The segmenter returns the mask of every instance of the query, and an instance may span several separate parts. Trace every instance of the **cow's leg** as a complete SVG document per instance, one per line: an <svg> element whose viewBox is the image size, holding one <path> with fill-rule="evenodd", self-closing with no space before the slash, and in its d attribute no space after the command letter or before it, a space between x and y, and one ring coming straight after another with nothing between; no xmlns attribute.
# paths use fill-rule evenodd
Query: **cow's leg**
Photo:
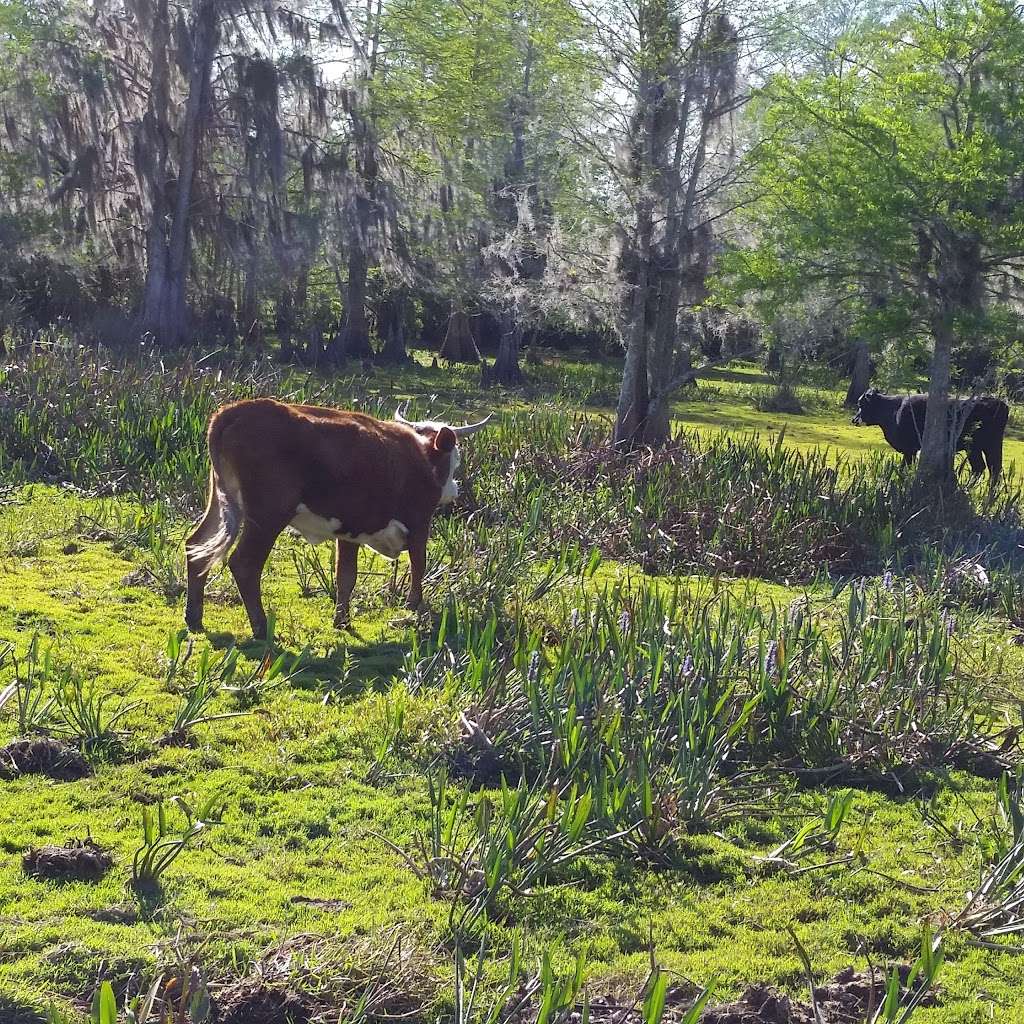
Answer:
<svg viewBox="0 0 1024 1024"><path fill-rule="evenodd" d="M981 476L985 469L985 460L983 452L980 446L974 445L969 448L967 454L969 464L971 468L972 482L974 482Z"/></svg>
<svg viewBox="0 0 1024 1024"><path fill-rule="evenodd" d="M904 467L909 468L913 466L916 456L916 452L911 451L902 453L903 463Z"/></svg>
<svg viewBox="0 0 1024 1024"><path fill-rule="evenodd" d="M1002 459L1003 439L1001 435L987 445L984 451L985 460L987 464L990 477L990 486L994 488L1000 479L1002 467Z"/></svg>
<svg viewBox="0 0 1024 1024"><path fill-rule="evenodd" d="M412 532L408 539L408 548L410 567L410 586L407 605L412 610L419 609L423 602L422 585L426 567L427 530Z"/></svg>
<svg viewBox="0 0 1024 1024"><path fill-rule="evenodd" d="M263 607L261 593L261 575L275 541L285 524L274 527L259 525L247 519L239 542L228 562L250 621L254 639L265 639L267 631L267 618Z"/></svg>
<svg viewBox="0 0 1024 1024"><path fill-rule="evenodd" d="M196 563L187 560L187 591L185 611L185 623L188 630L195 633L203 632L203 619L205 588L208 575L208 566L199 567Z"/></svg>
<svg viewBox="0 0 1024 1024"><path fill-rule="evenodd" d="M351 597L357 577L359 545L339 538L336 544L336 606L334 620L335 628L341 628L349 622Z"/></svg>

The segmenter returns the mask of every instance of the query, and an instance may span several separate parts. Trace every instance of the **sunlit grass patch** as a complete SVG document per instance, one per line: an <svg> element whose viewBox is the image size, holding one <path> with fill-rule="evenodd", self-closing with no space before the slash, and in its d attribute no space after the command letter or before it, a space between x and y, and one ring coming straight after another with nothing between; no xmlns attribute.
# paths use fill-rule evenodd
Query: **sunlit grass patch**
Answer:
<svg viewBox="0 0 1024 1024"><path fill-rule="evenodd" d="M364 552L349 631L333 630L331 551L283 536L265 572L266 603L275 615L274 644L254 643L228 571L212 579L205 637L181 636L181 541L206 483L201 433L209 407L235 393L273 391L390 413L396 397L459 417L479 398L475 372L407 371L360 380L297 379L270 366L232 380L134 368L135 395L94 371L78 426L51 409L38 424L52 451L33 462L25 433L1 440L8 479L78 480L86 490L35 483L8 489L0 506L0 650L11 644L24 676L30 647L52 659L36 710L76 680L103 705L98 736L57 717L55 735L80 747L93 773L71 783L25 774L0 781L0 1007L84 1006L101 978L135 993L184 959L201 967L217 995L270 970L276 985L329 1000L353 997L400 937L409 970L397 973L415 1020L452 1012L457 938L466 971L486 938L480 997L501 993L516 948L528 981L549 952L552 977L597 990L636 996L656 962L729 998L759 980L804 998L804 968L787 928L793 928L822 980L851 964L913 961L925 926L946 930L940 1001L913 1017L930 1024L975 1020L981 990L1008 1022L1024 1013L1022 960L972 944L976 933L951 924L1000 855L994 832L1000 767L1017 763L1024 585L1013 552L1018 502L1011 486L993 506L974 493L971 524L909 541L893 515L900 474L843 443L820 455L792 433L842 428L842 415L812 401L780 442L750 401L758 370L734 367L677 408L696 425L670 453L613 459L601 446L607 409L578 397L591 379L607 391L614 373L552 364L539 371L538 396L493 392L498 423L466 446L463 502L434 523L426 591L433 613L412 619L400 609L406 569ZM25 848L89 837L114 859L99 881L58 883L27 878L20 864ZM162 803L169 843L203 822L149 886L132 885L132 864ZM0 744L49 727L11 699L0 710ZM422 840L457 814L451 842L435 850ZM300 950L301 971L275 975L287 949ZM13 663L0 660L0 694L15 677ZM48 392L22 380L22 399L34 403Z"/></svg>

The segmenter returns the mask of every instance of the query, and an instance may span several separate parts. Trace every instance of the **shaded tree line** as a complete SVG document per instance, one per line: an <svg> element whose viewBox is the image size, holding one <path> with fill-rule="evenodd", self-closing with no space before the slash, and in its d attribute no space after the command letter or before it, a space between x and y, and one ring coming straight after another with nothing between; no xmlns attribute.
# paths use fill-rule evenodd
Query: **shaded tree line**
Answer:
<svg viewBox="0 0 1024 1024"><path fill-rule="evenodd" d="M243 0L92 0L0 0L0 326L64 316L103 341L264 346L271 335L279 358L327 366L368 359L401 363L411 344L427 342L445 360L474 362L493 352L483 381L519 382L521 346L540 336L604 337L624 358L613 440L624 447L667 440L674 394L709 365L739 354L777 358L795 338L815 334L817 353L842 347L851 401L885 351L912 352L928 366L935 409L945 408L958 362L1018 343L1023 228L1018 70L1024 47L1019 11L1002 0L945 0L930 8L895 6L880 20L874 0L768 12L733 0L385 0L288 0L271 6ZM951 462L945 415L930 418L920 472L948 479Z"/></svg>

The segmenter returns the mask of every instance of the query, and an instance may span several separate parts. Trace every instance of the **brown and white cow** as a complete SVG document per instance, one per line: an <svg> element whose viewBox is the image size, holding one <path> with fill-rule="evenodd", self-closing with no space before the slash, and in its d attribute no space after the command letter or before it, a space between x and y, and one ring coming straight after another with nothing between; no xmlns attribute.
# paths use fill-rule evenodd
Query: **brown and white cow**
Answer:
<svg viewBox="0 0 1024 1024"><path fill-rule="evenodd" d="M207 512L186 542L188 581L185 620L190 631L202 630L204 589L210 569L238 542L228 560L256 638L266 637L267 621L261 598L261 574L277 537L289 525L313 544L333 539L337 546L337 598L335 625L347 623L361 544L393 559L407 549L410 561L409 607L421 605L429 524L436 507L452 502L458 495L459 438L481 429L489 419L459 427L428 421L412 423L397 413L395 421L385 421L360 413L260 399L226 404L212 416L207 430L211 467Z"/></svg>

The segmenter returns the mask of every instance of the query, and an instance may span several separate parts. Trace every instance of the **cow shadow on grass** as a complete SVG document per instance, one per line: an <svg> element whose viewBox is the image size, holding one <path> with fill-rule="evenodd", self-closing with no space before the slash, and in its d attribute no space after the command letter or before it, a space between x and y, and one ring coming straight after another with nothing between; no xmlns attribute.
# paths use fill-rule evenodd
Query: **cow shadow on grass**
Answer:
<svg viewBox="0 0 1024 1024"><path fill-rule="evenodd" d="M387 691L398 675L411 646L410 642L391 639L367 640L354 631L343 633L323 654L277 642L269 643L252 639L241 640L231 632L208 633L207 637L212 647L222 651L234 647L250 662L272 662L285 655L285 669L289 674L289 685L295 688L339 697L354 696L369 690Z"/></svg>

